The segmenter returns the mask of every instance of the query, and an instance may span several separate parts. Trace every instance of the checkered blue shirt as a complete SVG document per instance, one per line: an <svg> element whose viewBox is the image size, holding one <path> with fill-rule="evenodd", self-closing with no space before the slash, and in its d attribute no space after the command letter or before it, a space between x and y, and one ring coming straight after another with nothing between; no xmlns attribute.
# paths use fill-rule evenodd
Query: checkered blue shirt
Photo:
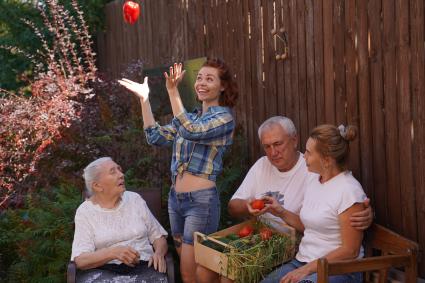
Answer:
<svg viewBox="0 0 425 283"><path fill-rule="evenodd" d="M235 124L230 108L218 106L212 106L202 115L201 111L197 110L191 113L184 112L173 118L170 124L164 126L156 125L145 129L145 132L148 144L160 146L173 146L173 152L171 165L172 179L174 184L176 176L186 171L192 174L214 181L221 172L223 167L222 160L224 154L228 146L232 144Z"/></svg>

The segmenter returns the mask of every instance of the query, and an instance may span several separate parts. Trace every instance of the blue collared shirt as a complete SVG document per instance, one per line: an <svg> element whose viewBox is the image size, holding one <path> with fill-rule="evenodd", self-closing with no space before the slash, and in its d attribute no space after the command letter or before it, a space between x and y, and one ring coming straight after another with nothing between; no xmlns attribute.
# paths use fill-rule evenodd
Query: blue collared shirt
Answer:
<svg viewBox="0 0 425 283"><path fill-rule="evenodd" d="M173 146L173 152L171 164L172 179L174 184L175 177L185 171L198 176L214 181L221 172L223 167L222 160L224 154L228 146L232 144L233 138L233 131L235 127L235 123L230 108L218 106L212 106L203 114L198 109L191 113L184 112L174 117L170 124L164 126L156 125L145 129L145 132L148 144L160 146Z"/></svg>

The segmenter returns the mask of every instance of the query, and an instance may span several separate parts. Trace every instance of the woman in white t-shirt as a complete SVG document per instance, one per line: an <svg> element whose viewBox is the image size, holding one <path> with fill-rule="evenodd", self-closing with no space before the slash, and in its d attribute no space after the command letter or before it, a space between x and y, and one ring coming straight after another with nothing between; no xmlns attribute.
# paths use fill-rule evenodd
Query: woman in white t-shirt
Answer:
<svg viewBox="0 0 425 283"><path fill-rule="evenodd" d="M317 259L324 257L330 261L335 260L353 259L363 257L363 251L361 245L363 233L350 225L350 216L354 213L363 209L363 202L366 197L360 184L346 168L349 149L349 143L357 136L357 129L353 126L342 126L336 127L332 125L322 125L315 128L311 133L307 143L304 157L310 174L309 179L306 183L306 190L301 210L299 216L283 208L274 198L265 197L269 212L281 218L290 225L304 233L296 258L280 267L267 276L262 282L266 283L275 282L285 283L306 282L317 282ZM352 273L328 277L330 283L362 283L362 273Z"/></svg>
<svg viewBox="0 0 425 283"><path fill-rule="evenodd" d="M75 232L72 247L71 260L75 261L77 268L81 271L77 272L77 282L143 282L167 282L165 256L167 252L166 232L149 210L145 201L136 193L125 190L124 176L120 167L109 156L95 160L84 169L84 177L87 189L91 197L80 205L76 212L75 219Z"/></svg>

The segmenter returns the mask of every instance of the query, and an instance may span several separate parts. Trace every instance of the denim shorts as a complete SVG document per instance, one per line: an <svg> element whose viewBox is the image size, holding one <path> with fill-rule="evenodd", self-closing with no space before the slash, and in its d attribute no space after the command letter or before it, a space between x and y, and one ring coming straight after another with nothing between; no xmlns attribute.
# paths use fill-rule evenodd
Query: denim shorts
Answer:
<svg viewBox="0 0 425 283"><path fill-rule="evenodd" d="M173 237L182 236L183 243L193 245L194 239L193 235L196 230L204 234L208 234L216 232L218 228L220 215L220 206L219 195L216 187L189 192L176 192L173 186L170 190L168 201L168 208L171 230Z"/></svg>
<svg viewBox="0 0 425 283"><path fill-rule="evenodd" d="M281 278L285 276L288 273L306 264L295 259L294 259L288 263L284 264L276 269L268 275L259 283L270 283L279 282ZM329 283L363 283L363 274L359 272L357 273L352 273L339 275L329 276ZM317 283L317 273L313 273L301 279L298 283Z"/></svg>

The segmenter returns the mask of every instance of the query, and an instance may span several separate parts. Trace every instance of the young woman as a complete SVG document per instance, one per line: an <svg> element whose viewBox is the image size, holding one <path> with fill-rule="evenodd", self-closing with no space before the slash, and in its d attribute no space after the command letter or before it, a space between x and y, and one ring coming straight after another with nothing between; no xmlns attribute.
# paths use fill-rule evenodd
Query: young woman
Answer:
<svg viewBox="0 0 425 283"><path fill-rule="evenodd" d="M183 77L182 64L175 64L169 69L169 74L165 73L166 85L174 117L169 125L161 126L155 122L148 99L149 91L146 77L143 85L125 79L119 80L120 84L136 94L140 99L146 137L149 144L160 146L173 146L173 152L171 164L172 184L169 195L168 208L172 233L177 251L180 257L180 267L182 278L185 283L195 282L196 266L194 257L193 238L193 232L198 231L207 234L217 231L220 217L220 203L215 181L223 166L222 161L223 155L231 143L235 124L231 109L235 105L238 94L237 87L227 65L219 59L207 59L198 73L194 87L196 92L197 98L202 104L202 108L191 113L187 112L182 103L178 89L179 84Z"/></svg>
<svg viewBox="0 0 425 283"><path fill-rule="evenodd" d="M307 282L317 282L317 259L324 256L329 260L338 260L358 258L363 256L361 245L363 234L361 230L356 229L350 225L350 217L353 213L363 210L363 202L366 197L360 184L347 169L346 164L349 151L349 143L357 136L357 129L352 126L345 127L343 126L337 127L330 125L322 125L315 128L311 133L306 146L305 158L308 169L312 174L306 185L305 195L299 217L285 209L273 198L265 197L269 211L300 231L304 233L296 258L289 263L283 265L267 276L261 283L279 282L284 283ZM328 282L335 283L362 283L362 273L352 273L343 275L331 276Z"/></svg>

